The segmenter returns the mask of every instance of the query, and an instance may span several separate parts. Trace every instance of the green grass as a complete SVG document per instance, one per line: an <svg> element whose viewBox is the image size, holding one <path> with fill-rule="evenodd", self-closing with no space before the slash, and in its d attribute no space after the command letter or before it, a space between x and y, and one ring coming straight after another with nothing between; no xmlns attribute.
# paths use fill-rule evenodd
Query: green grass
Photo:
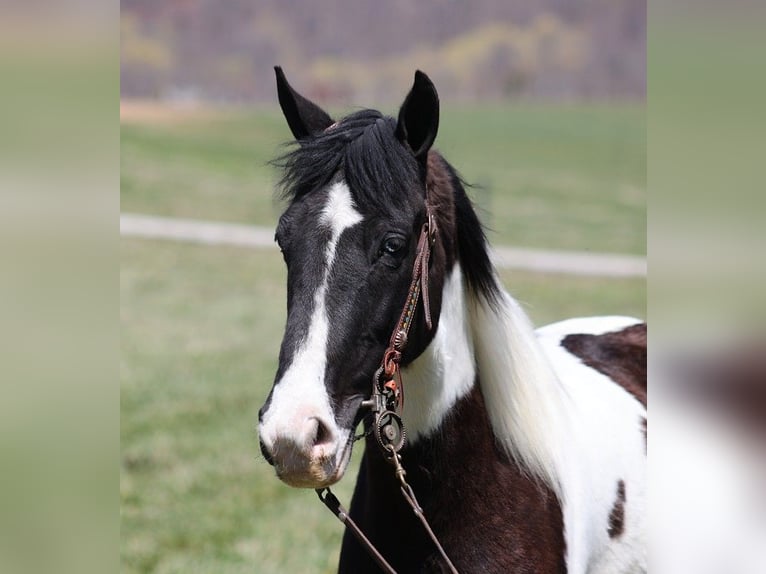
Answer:
<svg viewBox="0 0 766 574"><path fill-rule="evenodd" d="M255 428L258 410L271 386L285 317L285 272L278 252L124 239L121 243L121 539L122 572L180 572L235 573L334 572L343 528L319 503L312 491L291 489L278 481L259 453ZM644 280L604 280L515 272L503 274L504 280L539 324L570 316L616 312L643 315L645 291ZM335 490L343 501L349 502L360 451L347 476Z"/></svg>
<svg viewBox="0 0 766 574"><path fill-rule="evenodd" d="M605 106L543 107L495 106L483 107L447 107L442 110L437 147L476 188L471 191L496 242L532 247L644 254L646 237L645 114L641 106ZM192 121L155 125L123 124L121 132L121 209L125 211L272 225L280 211L272 192L278 174L267 163L280 152L280 144L290 137L285 121L275 108L249 113L228 113Z"/></svg>
<svg viewBox="0 0 766 574"><path fill-rule="evenodd" d="M548 107L520 108L495 107L482 109L448 109L443 113L438 142L439 148L468 181L478 185L471 194L482 209L482 220L493 231L492 238L494 242L534 247L644 254L646 239L645 115L642 108L590 107L556 108Z"/></svg>
<svg viewBox="0 0 766 574"><path fill-rule="evenodd" d="M121 211L261 224L273 224L277 212L272 190L277 175L267 162L277 154L286 135L284 119L273 110L255 114L229 113L216 117L183 122L153 125L139 124L121 124Z"/></svg>

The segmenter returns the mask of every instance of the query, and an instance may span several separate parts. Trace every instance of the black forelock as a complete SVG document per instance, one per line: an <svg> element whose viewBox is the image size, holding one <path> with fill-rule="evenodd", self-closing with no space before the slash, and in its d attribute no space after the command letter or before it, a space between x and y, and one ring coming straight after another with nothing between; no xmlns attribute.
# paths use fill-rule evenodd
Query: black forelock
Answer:
<svg viewBox="0 0 766 574"><path fill-rule="evenodd" d="M381 208L402 202L412 190L412 185L419 178L418 164L413 155L395 136L396 120L373 110L361 110L346 117L323 132L294 143L294 147L273 162L284 171L278 186L282 199L298 199L307 194L328 185L338 173L342 173L357 205Z"/></svg>

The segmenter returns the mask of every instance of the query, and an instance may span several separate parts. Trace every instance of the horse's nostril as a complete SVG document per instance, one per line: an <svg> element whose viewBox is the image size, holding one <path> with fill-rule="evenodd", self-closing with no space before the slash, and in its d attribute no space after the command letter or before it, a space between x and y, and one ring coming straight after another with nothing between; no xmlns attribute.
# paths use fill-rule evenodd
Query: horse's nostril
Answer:
<svg viewBox="0 0 766 574"><path fill-rule="evenodd" d="M312 446L317 446L330 443L333 441L332 433L328 426L319 418L312 418L311 423L316 425L315 427L313 440L312 442Z"/></svg>

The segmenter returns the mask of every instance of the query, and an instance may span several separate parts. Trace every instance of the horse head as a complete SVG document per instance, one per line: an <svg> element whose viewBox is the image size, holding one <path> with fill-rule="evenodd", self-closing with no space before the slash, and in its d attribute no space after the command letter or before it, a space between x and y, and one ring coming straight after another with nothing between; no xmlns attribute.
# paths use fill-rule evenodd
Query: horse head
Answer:
<svg viewBox="0 0 766 574"><path fill-rule="evenodd" d="M276 68L279 103L296 141L293 149L276 162L284 169L281 187L289 203L278 224L276 237L287 267L287 318L273 387L258 415L261 450L283 481L293 486L319 488L338 482L347 468L354 440L354 430L363 417L362 402L370 396L372 381L408 297L420 230L427 218L426 201L428 196L436 222L428 269L431 328L427 327L422 303L414 311L408 344L401 360L405 366L425 350L438 327L445 272L455 258L451 230L454 226L452 197L429 196L429 163L437 160L428 154L438 131L439 99L431 80L419 70L395 120L371 109L359 111L337 121L290 86L280 68Z"/></svg>

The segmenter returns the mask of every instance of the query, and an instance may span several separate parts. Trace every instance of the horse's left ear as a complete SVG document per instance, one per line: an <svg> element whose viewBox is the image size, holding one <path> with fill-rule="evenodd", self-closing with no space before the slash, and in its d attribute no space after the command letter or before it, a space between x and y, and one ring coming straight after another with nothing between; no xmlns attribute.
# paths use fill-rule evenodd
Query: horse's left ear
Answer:
<svg viewBox="0 0 766 574"><path fill-rule="evenodd" d="M331 117L318 106L295 91L288 82L280 66L275 66L278 96L279 102L285 117L294 136L298 141L309 136L322 131L334 123Z"/></svg>
<svg viewBox="0 0 766 574"><path fill-rule="evenodd" d="M437 92L433 84L426 74L418 70L415 74L413 86L400 109L396 131L396 135L399 140L408 144L417 159L424 161L437 135L439 120L439 101Z"/></svg>

